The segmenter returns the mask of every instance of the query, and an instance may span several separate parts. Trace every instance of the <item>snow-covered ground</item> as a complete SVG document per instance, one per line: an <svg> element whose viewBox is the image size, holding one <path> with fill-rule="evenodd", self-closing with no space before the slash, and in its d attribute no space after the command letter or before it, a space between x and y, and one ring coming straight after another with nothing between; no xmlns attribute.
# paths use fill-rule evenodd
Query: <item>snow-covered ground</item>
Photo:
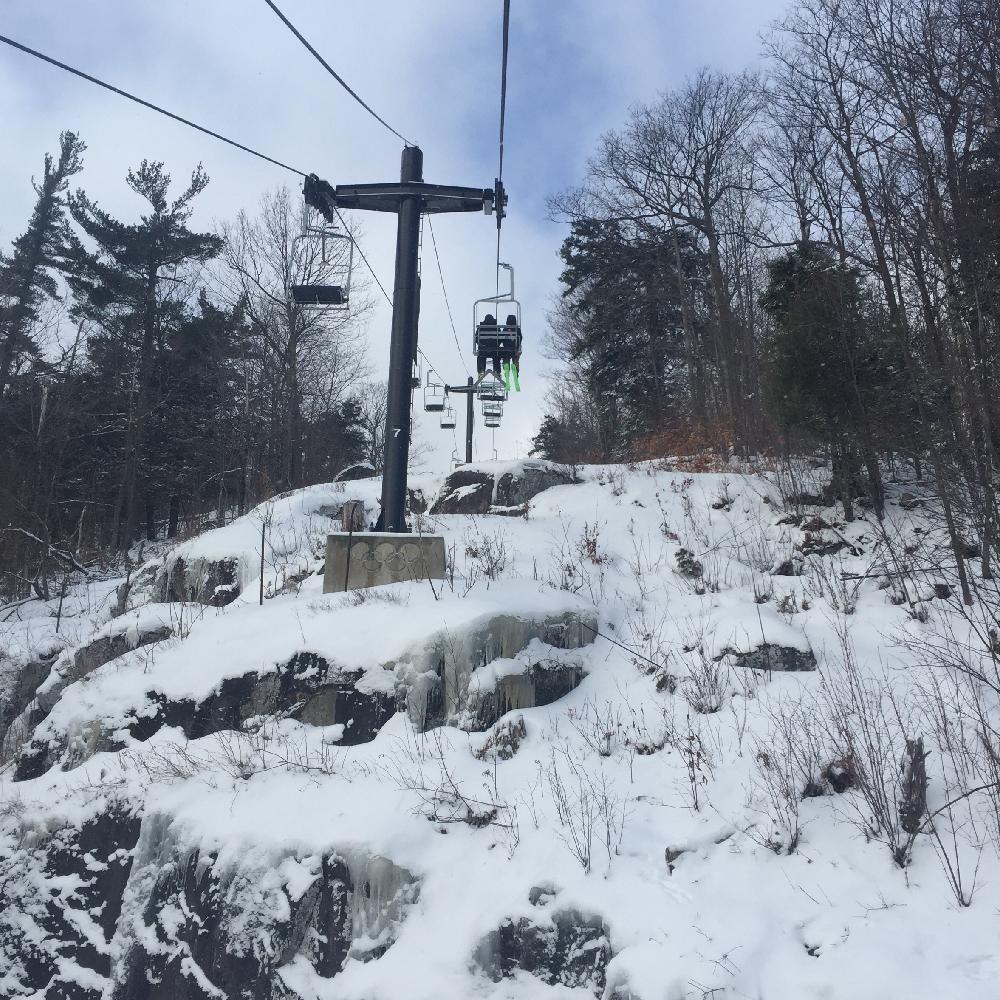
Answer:
<svg viewBox="0 0 1000 1000"><path fill-rule="evenodd" d="M171 903L152 915L149 896L169 860L207 858L228 892L222 937L230 951L270 962L287 996L321 1000L631 998L635 1000L952 1000L1000 998L1000 871L989 795L974 797L926 822L960 787L932 727L935 689L959 692L946 668L928 662L927 649L966 640L969 627L945 592L949 574L932 568L939 528L923 508L891 501L884 530L871 516L843 525L834 509L787 510L773 478L739 472L690 474L650 465L578 468L580 482L544 490L520 516L419 515L419 530L445 536L450 577L348 594L322 595L322 547L335 506L359 498L373 516L379 485L373 480L311 488L271 502L228 526L187 541L137 574L123 615L109 622L120 580L78 587L64 600L57 632L52 603L25 605L0 624L0 664L11 678L30 660L52 659L61 691L32 738L53 767L18 781L11 763L0 775L0 902L4 902L0 996L63 996L26 989L31 971L10 941L17 936L47 949L44 895L76 891L41 868L46 838L126 804L142 817L122 911L109 942L89 909L77 909L80 932L109 965L108 976L67 949L57 976L109 997L140 997L121 986L135 954L177 947L171 931L190 917ZM347 745L343 725L309 724L291 711L244 712L243 728L191 733L166 713L158 726L141 725L168 705L205 704L240 678L270 674L306 653L362 694L400 695L400 708L368 742ZM274 931L323 875L331 854L344 859L356 889L349 905L353 948L337 975L324 975L308 949L283 954ZM576 688L545 705L522 703L479 732L469 705L540 663L571 668ZM156 584L180 560L190 567L231 559L240 595L226 607L163 601ZM908 740L924 737L929 797L912 838L901 827L900 763ZM66 668L76 648L119 634L129 648L74 682ZM195 997L239 997L189 949L180 960ZM411 693L433 675L443 678L442 725L423 724ZM926 569L895 577L887 538ZM580 622L581 636L556 644L544 631L554 622ZM525 939L523 961L496 957ZM162 626L171 637L143 645L141 637ZM417 483L430 498L441 481Z"/></svg>

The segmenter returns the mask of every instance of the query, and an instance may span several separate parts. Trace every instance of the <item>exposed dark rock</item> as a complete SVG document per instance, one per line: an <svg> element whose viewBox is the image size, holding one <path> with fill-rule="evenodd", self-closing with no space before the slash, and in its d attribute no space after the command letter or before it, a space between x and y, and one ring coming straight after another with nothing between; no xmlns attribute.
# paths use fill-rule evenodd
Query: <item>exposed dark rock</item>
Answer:
<svg viewBox="0 0 1000 1000"><path fill-rule="evenodd" d="M179 557L159 568L154 589L156 599L163 602L192 602L217 607L228 605L240 595L237 560L233 558L215 560L195 559L187 561Z"/></svg>
<svg viewBox="0 0 1000 1000"><path fill-rule="evenodd" d="M792 647L769 643L765 643L752 650L744 651L727 649L716 659L721 659L725 654L733 655L736 666L743 668L780 672L797 672L812 671L816 669L817 663L815 656L811 649L802 650Z"/></svg>
<svg viewBox="0 0 1000 1000"><path fill-rule="evenodd" d="M519 474L505 473L496 481L496 492L493 502L496 506L510 508L526 504L541 492L556 486L573 484L575 481L570 473L562 467L541 463L524 463Z"/></svg>
<svg viewBox="0 0 1000 1000"><path fill-rule="evenodd" d="M898 504L903 510L912 510L917 508L923 506L923 500L910 492L905 492L899 497Z"/></svg>
<svg viewBox="0 0 1000 1000"><path fill-rule="evenodd" d="M794 556L778 563L771 572L772 576L791 577L802 575L803 562L801 557L794 557Z"/></svg>
<svg viewBox="0 0 1000 1000"><path fill-rule="evenodd" d="M16 742L27 739L31 733L46 717L62 692L68 685L132 650L164 640L172 634L168 625L153 625L138 630L130 628L97 638L58 659L29 664L30 670L21 676L13 698L9 702L10 711L17 710L8 721L6 716L7 702L0 705L0 739L9 744L5 749L16 750ZM40 695L36 692L48 677L54 666L58 674ZM15 741L17 732L23 734Z"/></svg>
<svg viewBox="0 0 1000 1000"><path fill-rule="evenodd" d="M363 673L333 670L324 658L312 653L299 653L276 671L260 674L254 672L224 680L214 692L200 702L183 699L170 702L154 691L146 697L155 709L123 724L133 738L144 741L165 726L177 727L191 740L216 732L243 729L246 722L256 716L275 715L298 717L308 724L319 726L344 725L342 744L353 745L370 741L398 709L395 693L358 691L355 686ZM21 751L14 777L15 782L38 777L57 763L68 769L98 752L118 751L124 747L95 723L93 729L72 738L66 734L48 735L34 741Z"/></svg>
<svg viewBox="0 0 1000 1000"><path fill-rule="evenodd" d="M665 848L664 855L669 874L673 874L676 863L682 855L688 852L688 848L680 847L671 847L669 846Z"/></svg>
<svg viewBox="0 0 1000 1000"><path fill-rule="evenodd" d="M497 477L489 471L459 468L450 474L430 509L430 514L479 514L495 513L519 515L523 513L527 504L540 493L555 486L571 484L575 481L570 473L559 466L540 461L523 463L518 473L506 472Z"/></svg>
<svg viewBox="0 0 1000 1000"><path fill-rule="evenodd" d="M30 995L55 1000L99 1000L103 995L100 977L106 978L111 974L110 945L119 918L123 893L132 865L133 850L139 835L139 817L123 803L113 803L102 813L78 827L65 827L51 833L40 843L0 852L0 977L9 985L18 984L19 990L4 996ZM29 925L37 930L33 933L24 933Z"/></svg>
<svg viewBox="0 0 1000 1000"><path fill-rule="evenodd" d="M571 988L587 988L598 997L604 992L607 966L612 956L608 928L600 917L585 915L575 910L552 911L550 921L536 923L526 918L507 920L480 943L474 957L474 964L496 983L520 970L529 973L549 985L561 985Z"/></svg>
<svg viewBox="0 0 1000 1000"><path fill-rule="evenodd" d="M492 691L478 693L471 701L471 730L484 731L510 711L552 704L578 687L585 674L581 663L548 660L533 663L522 673L504 675Z"/></svg>
<svg viewBox="0 0 1000 1000"><path fill-rule="evenodd" d="M454 720L477 730L489 727L506 711L519 707L548 704L576 686L566 687L570 680L567 674L558 670L550 677L543 676L541 671L533 678L509 681L512 693L505 699L502 691L484 694L494 707L485 709L481 720L466 702L468 678L474 670L502 658L513 659L535 640L557 649L574 649L592 643L596 628L596 619L587 620L575 613L537 619L508 615L497 615L459 641L448 635L443 635L432 655L433 668L425 670L409 681L405 695L407 710L412 723L422 732Z"/></svg>
<svg viewBox="0 0 1000 1000"><path fill-rule="evenodd" d="M56 658L56 653L49 657L31 661L19 666L5 664L5 673L9 675L3 695L0 699L0 760L9 759L8 754L16 750L17 740L8 741L8 735L12 725L31 703L38 688L47 677Z"/></svg>
<svg viewBox="0 0 1000 1000"><path fill-rule="evenodd" d="M822 507L828 504L827 498L822 495L802 491L788 496L785 500L786 505L795 507L812 506L817 506Z"/></svg>
<svg viewBox="0 0 1000 1000"><path fill-rule="evenodd" d="M142 907L139 928L128 928L123 942L124 954L111 995L112 1000L237 1000L269 1000L297 995L281 986L281 969L294 960L305 960L318 976L332 980L348 960L369 961L378 959L393 944L396 928L419 889L411 874L380 857L360 864L335 854L309 859L285 859L301 866L308 888L295 892L267 877L277 867L224 870L214 855L187 854L177 846L164 858L162 845L151 844L136 863Z"/></svg>
<svg viewBox="0 0 1000 1000"><path fill-rule="evenodd" d="M529 903L533 906L544 907L550 904L557 894L557 889L551 885L532 886L529 892Z"/></svg>
<svg viewBox="0 0 1000 1000"><path fill-rule="evenodd" d="M937 599L946 600L952 596L952 587L946 583L941 582L933 583L933 588L934 594Z"/></svg>
<svg viewBox="0 0 1000 1000"><path fill-rule="evenodd" d="M491 474L474 470L457 469L449 475L438 496L430 507L430 514L486 514L492 503L494 480Z"/></svg>

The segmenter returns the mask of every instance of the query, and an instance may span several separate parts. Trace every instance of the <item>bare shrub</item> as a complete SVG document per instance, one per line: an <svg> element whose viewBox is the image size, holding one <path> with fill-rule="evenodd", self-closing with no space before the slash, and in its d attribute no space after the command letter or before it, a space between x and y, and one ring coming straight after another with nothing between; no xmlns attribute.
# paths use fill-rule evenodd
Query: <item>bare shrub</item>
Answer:
<svg viewBox="0 0 1000 1000"><path fill-rule="evenodd" d="M465 575L469 589L480 580L485 579L488 587L490 582L497 580L506 570L510 561L509 536L505 531L498 529L492 532L467 532L465 537L464 552L466 563Z"/></svg>
<svg viewBox="0 0 1000 1000"><path fill-rule="evenodd" d="M694 652L694 662L688 662L688 675L681 681L680 688L685 699L693 711L702 715L713 714L721 710L725 703L730 690L729 686L728 667L721 661L717 661L708 657L700 645Z"/></svg>
<svg viewBox="0 0 1000 1000"><path fill-rule="evenodd" d="M915 839L921 827L911 819L916 810L915 787L904 789L901 785L901 761L906 760L908 743L916 738L920 722L911 698L897 692L885 671L867 678L858 665L853 645L844 621L837 622L841 654L840 670L836 673L822 671L819 702L826 735L833 747L835 756L853 761L858 775L858 796L847 796L852 821L868 836L887 845L900 868L908 866Z"/></svg>
<svg viewBox="0 0 1000 1000"><path fill-rule="evenodd" d="M419 800L415 810L434 822L444 825L460 823L476 828L494 826L506 834L509 854L513 854L519 840L516 805L503 801L497 793L495 774L493 783L483 782L483 793L473 793L461 784L447 755L441 730L434 730L427 745L418 746L409 738L399 742L396 753L381 762L381 771L401 789L414 793Z"/></svg>
<svg viewBox="0 0 1000 1000"><path fill-rule="evenodd" d="M824 599L834 611L846 615L852 615L856 610L858 598L864 579L853 577L845 572L842 559L814 558L806 559L805 568L806 592L815 600Z"/></svg>
<svg viewBox="0 0 1000 1000"><path fill-rule="evenodd" d="M588 699L580 710L571 709L566 713L571 726L581 739L588 749L602 757L610 757L622 743L624 736L624 727L621 714L621 710L608 701L601 707Z"/></svg>
<svg viewBox="0 0 1000 1000"><path fill-rule="evenodd" d="M546 772L549 789L552 795L559 827L558 834L586 873L592 869L595 834L605 851L609 870L614 856L619 853L627 815L628 800L618 795L603 768L599 766L595 772L587 768L566 748L552 750Z"/></svg>

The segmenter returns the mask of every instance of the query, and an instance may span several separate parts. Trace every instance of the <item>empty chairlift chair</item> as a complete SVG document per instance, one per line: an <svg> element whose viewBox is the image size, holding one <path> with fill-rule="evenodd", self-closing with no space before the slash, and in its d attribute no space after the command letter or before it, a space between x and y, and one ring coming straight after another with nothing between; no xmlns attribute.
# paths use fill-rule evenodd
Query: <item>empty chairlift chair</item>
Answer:
<svg viewBox="0 0 1000 1000"><path fill-rule="evenodd" d="M500 379L488 373L479 383L478 392L479 398L484 401L503 402L507 400L507 393L503 383Z"/></svg>
<svg viewBox="0 0 1000 1000"><path fill-rule="evenodd" d="M429 412L442 412L445 408L445 392L444 387L433 370L428 370L424 390L424 409Z"/></svg>
<svg viewBox="0 0 1000 1000"><path fill-rule="evenodd" d="M316 309L346 309L349 305L354 243L352 237L331 227L307 227L302 235L294 241L320 241L320 253L318 258L311 254L302 261L307 280L291 285L290 289L293 301L302 307Z"/></svg>
<svg viewBox="0 0 1000 1000"><path fill-rule="evenodd" d="M455 410L446 399L445 408L441 411L440 426L443 429L454 429L457 425Z"/></svg>
<svg viewBox="0 0 1000 1000"><path fill-rule="evenodd" d="M486 399L482 403L482 410L484 421L484 425L489 428L500 428L503 411L503 403L499 401Z"/></svg>

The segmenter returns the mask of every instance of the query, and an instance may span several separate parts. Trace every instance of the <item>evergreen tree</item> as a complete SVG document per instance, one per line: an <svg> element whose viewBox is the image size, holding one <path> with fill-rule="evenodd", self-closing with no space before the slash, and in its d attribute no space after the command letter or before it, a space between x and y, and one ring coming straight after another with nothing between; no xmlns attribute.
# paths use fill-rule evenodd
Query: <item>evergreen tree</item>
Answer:
<svg viewBox="0 0 1000 1000"><path fill-rule="evenodd" d="M41 183L32 182L38 197L27 230L13 241L13 253L8 257L0 256L0 399L3 395L22 357L37 357L39 347L32 335L32 326L38 318L38 310L44 298L57 298L58 287L52 270L60 267L69 248L76 245L66 217L66 193L70 178L82 169L82 155L86 147L75 133L67 131L60 134L60 153L57 161L46 153Z"/></svg>
<svg viewBox="0 0 1000 1000"><path fill-rule="evenodd" d="M863 460L868 474L867 490L877 510L882 510L882 490L876 451L877 444L894 444L893 436L906 409L906 386L892 340L864 292L858 270L842 262L833 247L806 240L789 253L769 263L769 285L760 300L762 308L774 318L777 327L765 350L765 387L773 414L784 427L803 431L829 446L833 459L833 492L844 501L846 515L851 518L851 500L860 490L860 465Z"/></svg>
<svg viewBox="0 0 1000 1000"><path fill-rule="evenodd" d="M143 161L139 168L127 174L128 187L147 201L151 209L138 223L126 224L113 218L79 190L69 200L72 217L96 247L92 251L79 244L72 258L69 281L76 298L75 314L93 322L99 331L90 341L92 360L126 391L122 403L121 453L111 532L113 544L125 549L137 535L140 507L139 485L148 461L148 424L157 389L157 362L170 331L183 321L186 307L183 278L186 267L214 258L223 246L218 236L192 231L187 225L193 209L192 202L208 183L208 177L199 164L187 188L173 201L168 200L170 177L159 162Z"/></svg>

